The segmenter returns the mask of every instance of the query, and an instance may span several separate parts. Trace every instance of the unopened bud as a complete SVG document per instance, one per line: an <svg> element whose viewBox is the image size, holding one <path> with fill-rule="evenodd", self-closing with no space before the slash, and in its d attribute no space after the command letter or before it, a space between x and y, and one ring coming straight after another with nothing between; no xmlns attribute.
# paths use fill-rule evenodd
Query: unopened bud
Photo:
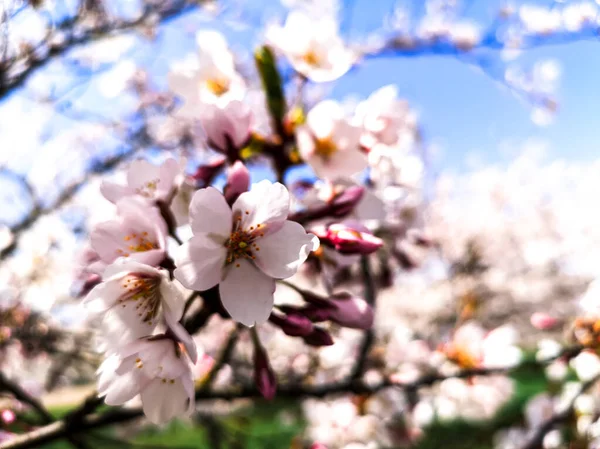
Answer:
<svg viewBox="0 0 600 449"><path fill-rule="evenodd" d="M363 255L367 255L373 253L383 246L383 241L368 232L362 232L349 226L340 223L313 229L312 231L320 240L322 244L334 248L342 254Z"/></svg>
<svg viewBox="0 0 600 449"><path fill-rule="evenodd" d="M329 301L335 306L330 315L330 319L335 322L345 327L366 330L372 327L374 319L374 313L372 308L364 299L354 296L346 292L333 295Z"/></svg>
<svg viewBox="0 0 600 449"><path fill-rule="evenodd" d="M248 191L250 183L250 174L246 166L242 162L238 160L229 169L227 178L227 182L224 188L224 194L228 204L233 204L240 194Z"/></svg>
<svg viewBox="0 0 600 449"><path fill-rule="evenodd" d="M315 326L312 333L304 337L303 336L304 341L309 345L314 346L330 346L334 344L334 342L331 336L328 332L323 329L316 327Z"/></svg>
<svg viewBox="0 0 600 449"><path fill-rule="evenodd" d="M542 312L536 312L531 315L530 320L532 326L539 330L548 330L553 328L559 324L559 320L558 319L547 314Z"/></svg>
<svg viewBox="0 0 600 449"><path fill-rule="evenodd" d="M264 398L271 401L275 396L277 385L276 379L269 362L267 354L257 341L255 342L254 361L254 380L256 386Z"/></svg>
<svg viewBox="0 0 600 449"><path fill-rule="evenodd" d="M342 217L347 215L352 212L356 205L359 203L363 196L364 192L364 188L361 186L349 186L341 193L334 198L331 203L332 215L336 217Z"/></svg>
<svg viewBox="0 0 600 449"><path fill-rule="evenodd" d="M298 336L302 337L310 335L314 328L312 321L307 317L296 313L292 313L283 316L275 313L272 313L269 318L270 322L280 327L285 334L291 336Z"/></svg>

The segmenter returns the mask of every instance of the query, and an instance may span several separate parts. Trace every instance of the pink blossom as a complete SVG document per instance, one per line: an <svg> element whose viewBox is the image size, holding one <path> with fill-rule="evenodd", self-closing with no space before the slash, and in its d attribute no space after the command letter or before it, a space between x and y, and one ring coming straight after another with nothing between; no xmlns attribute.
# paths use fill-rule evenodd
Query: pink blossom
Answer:
<svg viewBox="0 0 600 449"><path fill-rule="evenodd" d="M151 334L161 320L163 313L169 322L179 321L183 312L184 300L182 293L170 280L167 272L122 257L109 266L104 273L104 282L94 287L84 300L83 304L91 318L99 319L106 334L110 336L109 346L113 348Z"/></svg>
<svg viewBox="0 0 600 449"><path fill-rule="evenodd" d="M127 185L123 185L104 181L100 187L101 192L106 199L114 203L124 197L138 195L144 198L154 200L169 201L176 190L176 183L181 174L181 170L178 164L173 158L168 159L159 166L153 164L145 160L136 160L132 162L127 172Z"/></svg>
<svg viewBox="0 0 600 449"><path fill-rule="evenodd" d="M318 176L332 180L339 177L350 176L363 170L367 165L367 157L362 151L360 145L361 129L351 124L345 116L342 107L336 102L332 100L327 100L319 103L307 114L306 124L298 127L296 136L300 153L303 158L313 169Z"/></svg>
<svg viewBox="0 0 600 449"><path fill-rule="evenodd" d="M137 340L123 347L116 353L107 358L99 368L98 390L99 396L104 396L107 405L121 405L140 394L144 415L155 424L165 423L177 416L189 415L195 409L195 395L192 374L192 365L197 359L195 346L189 335L184 335L185 339L182 344L165 336L157 336Z"/></svg>
<svg viewBox="0 0 600 449"><path fill-rule="evenodd" d="M103 262L110 263L120 257L125 257L143 263L151 265L157 265L165 258L167 227L157 207L149 205L144 199L137 197L126 197L116 202L118 218L114 220L98 224L91 233L90 238L92 248L96 251Z"/></svg>
<svg viewBox="0 0 600 449"><path fill-rule="evenodd" d="M234 150L236 151L242 148L250 138L251 127L252 123L252 112L246 104L237 100L234 100L222 106L212 105L205 105L200 116L200 119L209 144L217 150L227 154Z"/></svg>
<svg viewBox="0 0 600 449"><path fill-rule="evenodd" d="M302 11L298 10L290 12L284 26L272 26L267 31L267 41L276 48L286 55L293 67L298 71L315 82L322 82L333 81L347 72L355 61L356 57L344 44L338 33L338 26L333 17L326 15L317 16L309 15Z"/></svg>
<svg viewBox="0 0 600 449"><path fill-rule="evenodd" d="M187 288L203 291L218 284L222 303L233 319L248 326L265 322L272 310L275 280L291 277L312 251L318 248L318 239L305 231L301 225L287 220L290 200L288 190L280 183L273 184L265 180L253 186L252 190L241 194L232 207L228 205L223 195L212 187L196 191L190 207L191 225L194 235L191 240L180 247L177 256L175 276Z"/></svg>

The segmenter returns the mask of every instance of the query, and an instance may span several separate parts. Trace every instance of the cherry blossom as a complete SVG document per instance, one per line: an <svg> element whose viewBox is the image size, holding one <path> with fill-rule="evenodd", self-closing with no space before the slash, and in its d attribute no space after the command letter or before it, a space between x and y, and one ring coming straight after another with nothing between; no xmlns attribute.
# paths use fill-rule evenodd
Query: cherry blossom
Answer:
<svg viewBox="0 0 600 449"><path fill-rule="evenodd" d="M168 77L170 88L186 102L178 111L182 116L197 120L206 103L224 105L235 99L242 99L246 90L245 82L236 70L233 55L229 49L224 36L216 31L202 31L197 34L196 39L199 50L198 55L191 55L174 66Z"/></svg>
<svg viewBox="0 0 600 449"><path fill-rule="evenodd" d="M167 272L122 257L109 266L104 273L104 281L92 289L85 299L83 304L91 318L100 318L105 334L110 335L110 347L118 346L149 335L156 328L164 314L170 323L180 319L183 311L184 301L182 293L170 280Z"/></svg>
<svg viewBox="0 0 600 449"><path fill-rule="evenodd" d="M357 58L353 52L346 48L338 33L338 26L333 17L327 16L316 17L300 10L296 10L289 13L284 26L276 25L270 27L267 31L267 42L285 55L296 70L314 82L323 82L332 81L344 75L351 67Z"/></svg>
<svg viewBox="0 0 600 449"><path fill-rule="evenodd" d="M156 424L166 423L175 417L188 415L192 413L195 407L194 384L192 374L192 363L196 362L197 356L194 344L189 334L183 342L176 341L164 335L160 335L137 340L124 346L116 353L108 357L99 368L98 389L99 396L104 396L107 405L121 405L139 395L141 400L144 413L149 420Z"/></svg>
<svg viewBox="0 0 600 449"><path fill-rule="evenodd" d="M455 331L452 341L445 348L445 352L449 359L461 367L467 369L481 367L492 368L514 366L520 361L522 355L520 349L515 346L516 338L515 330L508 326L500 327L488 333L479 325L474 322L466 322Z"/></svg>
<svg viewBox="0 0 600 449"><path fill-rule="evenodd" d="M414 115L410 113L408 103L404 100L398 99L398 88L394 85L387 85L373 92L368 98L357 105L354 119L358 125L362 126L364 130L361 141L365 147L370 148L376 143L381 143L385 145L394 145L398 142L401 132L407 129L414 129L416 126L416 121Z"/></svg>
<svg viewBox="0 0 600 449"><path fill-rule="evenodd" d="M174 159L170 158L165 161L159 166L154 165L148 161L140 159L132 162L127 173L127 185L123 185L105 181L101 184L100 188L101 192L105 198L114 203L123 197L136 195L153 200L170 201L176 190L176 184L181 173L179 165Z"/></svg>
<svg viewBox="0 0 600 449"><path fill-rule="evenodd" d="M165 256L165 251L167 227L157 207L149 205L145 199L136 196L123 198L116 203L118 218L114 220L101 223L96 226L91 233L90 237L92 249L96 251L103 262L110 263L120 257L125 257L143 263L154 265L160 264Z"/></svg>
<svg viewBox="0 0 600 449"><path fill-rule="evenodd" d="M308 112L305 125L298 127L296 135L300 152L303 158L313 169L318 176L334 180L339 177L350 176L359 172L368 166L366 156L361 150L360 143L361 129L351 124L349 120L345 117L344 112L340 104L332 100L326 100L319 103Z"/></svg>
<svg viewBox="0 0 600 449"><path fill-rule="evenodd" d="M276 280L291 277L312 251L318 248L319 243L316 237L307 233L300 224L287 220L290 200L288 190L281 184L264 180L257 184L248 192L242 193L230 208L223 195L213 187L198 190L191 201L190 212L191 225L194 236L179 249L176 259L175 277L186 287L197 290L206 290L218 284L222 303L233 319L249 326L266 322L271 311Z"/></svg>
<svg viewBox="0 0 600 449"><path fill-rule="evenodd" d="M200 115L200 119L204 129L209 145L222 152L227 154L232 150L239 150L248 141L250 137L252 117L252 112L247 104L237 100L233 100L221 107L211 104L205 106Z"/></svg>

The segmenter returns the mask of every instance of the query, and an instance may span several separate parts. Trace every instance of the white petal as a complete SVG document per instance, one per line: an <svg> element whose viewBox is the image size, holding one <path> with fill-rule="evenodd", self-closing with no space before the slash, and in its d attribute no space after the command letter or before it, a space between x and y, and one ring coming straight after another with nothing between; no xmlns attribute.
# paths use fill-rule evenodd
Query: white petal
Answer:
<svg viewBox="0 0 600 449"><path fill-rule="evenodd" d="M135 194L135 191L129 187L105 181L103 181L100 186L100 191L103 196L110 202L115 203L123 197Z"/></svg>
<svg viewBox="0 0 600 449"><path fill-rule="evenodd" d="M222 304L234 320L248 326L264 323L268 318L273 308L273 294L275 290L275 281L257 268L250 261L239 259L233 263L219 287Z"/></svg>
<svg viewBox="0 0 600 449"><path fill-rule="evenodd" d="M184 346L188 354L191 361L195 364L198 358L198 353L196 345L192 337L181 324L177 321L172 319L170 315L166 314L165 316L167 325L177 338Z"/></svg>
<svg viewBox="0 0 600 449"><path fill-rule="evenodd" d="M174 272L174 277L187 288L200 291L209 289L220 282L226 258L226 248L222 245L215 242L204 235L197 235L183 245L177 250L176 257L176 268Z"/></svg>
<svg viewBox="0 0 600 449"><path fill-rule="evenodd" d="M139 384L136 373L130 371L120 376L116 376L106 391L105 404L114 406L121 405L130 400L139 393Z"/></svg>
<svg viewBox="0 0 600 449"><path fill-rule="evenodd" d="M122 279L119 277L99 284L90 291L82 303L89 315L96 315L104 313L113 306L123 292L120 280Z"/></svg>
<svg viewBox="0 0 600 449"><path fill-rule="evenodd" d="M159 167L142 158L131 162L127 174L127 182L129 186L134 189L143 188L149 182L153 182L159 180Z"/></svg>
<svg viewBox="0 0 600 449"><path fill-rule="evenodd" d="M259 224L266 226L267 230L272 229L273 231L283 224L288 215L289 211L290 200L289 193L286 187L280 183L272 183L268 180L265 180L253 185L251 190L241 194L232 207L235 215L239 214L242 218L242 225L245 230L251 226L255 227Z"/></svg>
<svg viewBox="0 0 600 449"><path fill-rule="evenodd" d="M311 234L307 234L303 226L298 223L290 221L286 221L281 229L276 232L259 239L255 242L261 250L255 253L257 257L255 261L256 265L266 274L272 277L280 279L287 278L295 274L298 268L306 259L311 251L316 250L319 245L319 241L317 237Z"/></svg>
<svg viewBox="0 0 600 449"><path fill-rule="evenodd" d="M189 407L189 399L185 389L180 379L176 379L172 385L170 379L163 383L161 379L157 378L150 382L147 386L141 393L141 397L144 413L149 420L155 424L163 424L178 416L185 415Z"/></svg>
<svg viewBox="0 0 600 449"><path fill-rule="evenodd" d="M185 300L183 294L174 282L169 280L168 276L164 276L159 287L163 306L165 311L165 315L170 315L175 320L181 319L185 305Z"/></svg>
<svg viewBox="0 0 600 449"><path fill-rule="evenodd" d="M224 197L218 190L213 187L207 187L196 192L193 197L190 206L190 221L194 234L206 233L212 235L222 237L223 240L227 239L231 233L232 221L232 212Z"/></svg>
<svg viewBox="0 0 600 449"><path fill-rule="evenodd" d="M103 274L103 279L107 279L116 276L123 276L129 273L140 273L149 275L157 278L161 277L161 271L148 265L126 258L119 258L111 264L107 266Z"/></svg>

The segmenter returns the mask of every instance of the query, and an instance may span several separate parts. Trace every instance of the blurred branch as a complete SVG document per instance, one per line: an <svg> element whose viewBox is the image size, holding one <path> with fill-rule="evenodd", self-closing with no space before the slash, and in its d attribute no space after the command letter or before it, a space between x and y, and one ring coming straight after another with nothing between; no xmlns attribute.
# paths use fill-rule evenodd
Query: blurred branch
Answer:
<svg viewBox="0 0 600 449"><path fill-rule="evenodd" d="M365 331L359 352L358 359L350 376L351 381L354 381L360 378L364 373L368 358L369 353L375 340L375 335L373 327L372 327ZM365 290L364 293L365 300L369 305L375 309L376 293L376 287L371 268L369 259L366 255L361 258L361 267Z"/></svg>
<svg viewBox="0 0 600 449"><path fill-rule="evenodd" d="M176 0L165 2L145 2L143 13L138 18L131 20L109 20L104 12L104 8L101 1L81 0L78 15L74 18L65 21L48 32L48 36L40 45L49 47L48 51L41 56L34 59L31 55L35 53L36 49L30 50L27 54L0 60L0 98L4 97L13 89L23 84L36 69L43 66L55 56L59 56L76 46L98 39L113 33L126 31L146 24L154 25L177 15L189 9L198 7L187 0ZM24 61L28 64L14 76L10 76L11 69ZM59 44L51 46L50 41L59 34L63 38ZM96 16L92 23L88 20L92 15ZM76 28L78 32L73 32Z"/></svg>
<svg viewBox="0 0 600 449"><path fill-rule="evenodd" d="M544 437L559 424L561 424L569 420L572 416L574 411L574 407L577 399L600 380L600 373L591 379L581 384L580 388L578 390L573 396L568 404L559 411L555 413L538 427L531 438L523 445L521 449L542 449Z"/></svg>
<svg viewBox="0 0 600 449"><path fill-rule="evenodd" d="M143 128L133 136L129 136L127 140L134 143L119 154L115 156L108 158L101 163L97 164L90 168L87 176L65 188L51 205L45 207L40 205L35 196L32 196L34 207L18 224L10 228L14 238L11 244L0 251L0 261L15 251L18 246L20 234L34 225L38 219L53 212L71 200L81 187L88 183L90 179L89 175L106 173L114 168L119 164L139 151L143 149L149 140L146 130L147 129ZM32 195L34 195L33 189L26 179L22 178L21 180L24 184L25 189Z"/></svg>
<svg viewBox="0 0 600 449"><path fill-rule="evenodd" d="M451 378L468 378L479 376L508 373L529 366L541 366L563 357L568 358L573 357L585 348L578 345L564 348L559 354L541 361L526 361L516 366L497 368L483 368L464 370L448 375L436 374L426 374L412 382L397 383L388 378L376 383L366 383L362 381L350 379L340 382L318 385L291 385L278 387L277 398L324 397L328 395L346 393L362 395L374 394L387 388L397 388L408 391L430 386L440 381ZM43 444L86 431L133 420L143 416L143 411L138 408L115 408L101 414L91 414L103 403L102 399L92 395L80 407L61 420L37 429L28 433L17 436L10 440L0 444L0 449L19 449L36 448ZM240 388L223 391L206 390L201 386L196 392L196 401L249 399L263 397L254 385L247 385ZM551 424L547 425L551 427L567 417L559 417ZM220 359L224 360L227 353L227 346ZM523 449L531 449L536 446L528 446ZM585 383L586 389L592 386Z"/></svg>
<svg viewBox="0 0 600 449"><path fill-rule="evenodd" d="M0 371L0 391L6 391L13 395L14 398L35 410L42 420L45 425L53 422L53 417L45 408L40 401L39 401L24 390L17 384L11 381Z"/></svg>

